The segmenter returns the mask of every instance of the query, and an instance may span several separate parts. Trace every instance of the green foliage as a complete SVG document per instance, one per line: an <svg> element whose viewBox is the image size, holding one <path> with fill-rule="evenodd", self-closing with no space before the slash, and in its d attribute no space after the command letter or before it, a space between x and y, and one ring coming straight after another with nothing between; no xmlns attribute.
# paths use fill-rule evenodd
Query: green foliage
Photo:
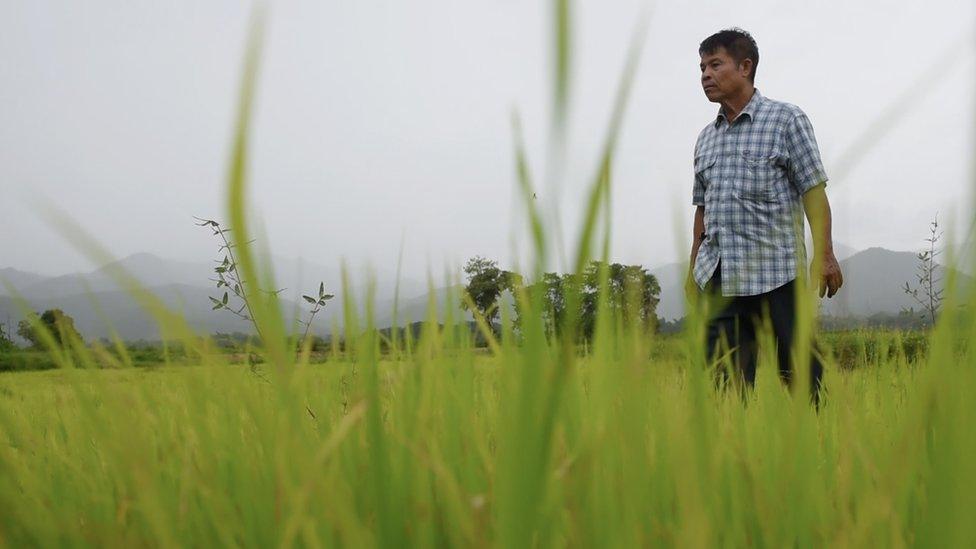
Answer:
<svg viewBox="0 0 976 549"><path fill-rule="evenodd" d="M640 331L656 331L658 321L656 311L661 289L657 279L640 265L605 264L599 261L590 261L579 277L569 274L543 273L536 282L526 285L523 275L499 269L496 261L476 256L466 263L464 270L468 280L465 290L478 313L491 325L498 314L499 299L506 290L516 294L514 326L521 329L526 307L536 299L540 304L545 332L549 338L559 335L567 319L568 293L575 292L576 330L581 341L591 341L595 332L601 292L601 269L606 268L606 303L609 315L620 314L624 325L637 326ZM465 301L461 306L468 310L472 305Z"/></svg>
<svg viewBox="0 0 976 549"><path fill-rule="evenodd" d="M417 325L417 340L399 362L366 358L363 345L318 367L300 362L287 386L252 374L249 368L206 363L191 369L62 370L0 377L0 501L0 533L10 545L216 545L231 539L248 546L289 546L335 539L354 546L392 545L485 547L500 544L500 495L492 488L510 479L499 463L516 441L499 435L519 385L510 386L513 365L527 367L525 346L506 346L499 357L478 352L458 330L448 344L449 326ZM858 370L828 369L829 400L819 414L797 405L776 379L773 363L761 363L759 385L747 404L712 389L705 378L696 378L680 337L655 340L641 350L641 339L623 339L609 354L586 355L567 380L567 397L554 417L557 440L540 481L548 496L531 533L545 546L894 546L943 538L922 532L938 527L953 542L935 546L966 546L976 532L966 521L943 522L939 517L957 505L970 503L969 486L974 476L969 431L951 426L976 420L976 409L969 394L976 384L970 368L951 368L920 355L903 369L894 333L836 334L851 344L863 343ZM390 499L389 537L382 543L376 525L379 497ZM378 430L370 444L365 419L372 396L377 396ZM376 440L382 440L385 477L374 477ZM384 382L378 393L366 378L371 368ZM46 355L21 352L14 365ZM957 365L972 363L967 351L955 356ZM878 500L889 500L891 507L879 515ZM694 396L699 390L706 398L699 409ZM944 373L953 373L952 384L939 381ZM762 509L780 509L774 518ZM6 356L0 368L12 369Z"/></svg>
<svg viewBox="0 0 976 549"><path fill-rule="evenodd" d="M613 316L619 315L623 325L637 328L641 333L656 332L658 320L656 314L661 288L656 278L640 265L607 264L599 261L592 261L586 267L581 276L577 277L570 274L544 273L540 280L526 287L525 291L529 301L537 295L542 304L542 315L546 333L550 338L559 335L566 321L567 292L576 292L578 296L578 309L577 319L578 340L591 341L596 331L600 303L601 270L606 269L606 283L605 294L606 314ZM520 302L516 301L516 324L521 326L524 312Z"/></svg>
<svg viewBox="0 0 976 549"><path fill-rule="evenodd" d="M216 278L211 279L218 291L222 293L220 297L209 296L213 311L225 311L251 324L257 334L261 337L261 327L255 319L253 310L262 293L272 296L276 298L285 289L268 290L262 288L242 273L236 251L240 244L228 236L231 230L222 226L218 221L196 217L196 225L211 230L213 236L219 239L217 254L223 258L215 261L216 265L213 270ZM307 340L315 317L335 295L326 293L324 282L321 282L316 295L302 295L303 301L312 306L307 319L300 321L305 328L302 336L298 343L299 348Z"/></svg>
<svg viewBox="0 0 976 549"><path fill-rule="evenodd" d="M40 343L40 339L35 332L32 326L31 320L25 319L18 322L17 329L17 335L28 342L29 346L35 347Z"/></svg>
<svg viewBox="0 0 976 549"><path fill-rule="evenodd" d="M824 330L833 331L864 329L923 330L931 328L928 316L910 308L896 313L881 312L865 317L842 317L824 316L820 318L820 323Z"/></svg>
<svg viewBox="0 0 976 549"><path fill-rule="evenodd" d="M58 367L57 363L49 353L26 350L14 350L0 353L0 372L17 371L42 370L53 369Z"/></svg>
<svg viewBox="0 0 976 549"><path fill-rule="evenodd" d="M256 338L252 335L240 332L226 333L217 332L211 336L212 341L219 349L227 351L241 351L248 347L254 347L257 343Z"/></svg>
<svg viewBox="0 0 976 549"><path fill-rule="evenodd" d="M504 291L511 289L518 275L499 269L496 261L487 259L480 256L475 256L466 263L463 270L468 280L465 290L473 303L476 310L489 325L493 325L498 313L498 300ZM461 306L467 310L472 306L466 301L462 301Z"/></svg>
<svg viewBox="0 0 976 549"><path fill-rule="evenodd" d="M7 334L4 326L0 324L0 352L8 352L14 350L16 346Z"/></svg>
<svg viewBox="0 0 976 549"><path fill-rule="evenodd" d="M833 332L822 334L820 339L832 353L832 358L840 368L848 369L861 368L886 368L917 364L927 356L929 340L928 333L916 331L868 330L857 330L853 331Z"/></svg>
<svg viewBox="0 0 976 549"><path fill-rule="evenodd" d="M67 347L73 342L79 342L84 341L74 325L74 320L59 309L45 310L40 316L33 314L18 323L17 335L29 342L30 346L34 348L42 348L46 346L46 334L50 337L57 346Z"/></svg>

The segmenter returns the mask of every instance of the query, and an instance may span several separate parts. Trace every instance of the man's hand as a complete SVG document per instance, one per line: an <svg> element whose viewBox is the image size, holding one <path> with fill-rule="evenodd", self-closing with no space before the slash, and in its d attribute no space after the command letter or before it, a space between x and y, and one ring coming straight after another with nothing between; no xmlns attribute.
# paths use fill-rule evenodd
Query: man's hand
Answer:
<svg viewBox="0 0 976 549"><path fill-rule="evenodd" d="M819 295L822 299L825 295L831 299L843 285L843 276L838 262L832 251L822 254L822 258L820 277L818 288Z"/></svg>
<svg viewBox="0 0 976 549"><path fill-rule="evenodd" d="M821 298L825 295L831 299L843 285L843 278L840 267L833 252L831 231L832 219L829 202L825 192L825 184L821 183L807 191L803 196L804 207L814 239L815 261L815 267L820 267L819 271L815 269L814 273L819 272L818 290Z"/></svg>

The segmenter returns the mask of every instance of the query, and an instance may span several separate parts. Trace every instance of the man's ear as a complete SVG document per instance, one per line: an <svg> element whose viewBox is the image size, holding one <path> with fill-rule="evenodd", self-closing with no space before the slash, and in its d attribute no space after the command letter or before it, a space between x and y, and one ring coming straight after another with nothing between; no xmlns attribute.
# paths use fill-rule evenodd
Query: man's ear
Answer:
<svg viewBox="0 0 976 549"><path fill-rule="evenodd" d="M749 58L745 58L740 64L739 62L739 68L740 72L742 72L744 77L748 79L752 72L753 66L753 60Z"/></svg>

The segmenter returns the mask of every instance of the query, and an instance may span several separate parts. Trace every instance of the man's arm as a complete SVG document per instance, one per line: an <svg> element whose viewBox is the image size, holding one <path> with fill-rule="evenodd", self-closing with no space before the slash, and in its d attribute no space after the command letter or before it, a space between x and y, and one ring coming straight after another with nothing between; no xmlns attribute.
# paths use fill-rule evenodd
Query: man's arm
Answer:
<svg viewBox="0 0 976 549"><path fill-rule="evenodd" d="M833 251L831 232L831 213L825 190L826 176L811 122L805 114L799 112L791 121L786 133L786 143L789 156L789 179L803 198L804 209L810 224L814 240L814 275L818 276L819 296L833 297L844 282L840 268Z"/></svg>
<svg viewBox="0 0 976 549"><path fill-rule="evenodd" d="M702 236L704 232L704 206L699 205L696 208L693 225L693 236L690 261L691 270L693 270L700 245L702 241Z"/></svg>
<svg viewBox="0 0 976 549"><path fill-rule="evenodd" d="M810 224L814 242L814 276L820 275L818 287L820 297L833 297L843 284L843 276L839 265L834 254L832 243L832 219L830 207L825 190L825 185L822 183L809 189L803 196L803 203L806 216Z"/></svg>
<svg viewBox="0 0 976 549"><path fill-rule="evenodd" d="M697 289L697 284L695 283L693 273L699 248L702 242L702 236L704 232L704 206L700 205L696 207L693 225L693 235L688 274L686 278L685 290L690 297L691 293Z"/></svg>

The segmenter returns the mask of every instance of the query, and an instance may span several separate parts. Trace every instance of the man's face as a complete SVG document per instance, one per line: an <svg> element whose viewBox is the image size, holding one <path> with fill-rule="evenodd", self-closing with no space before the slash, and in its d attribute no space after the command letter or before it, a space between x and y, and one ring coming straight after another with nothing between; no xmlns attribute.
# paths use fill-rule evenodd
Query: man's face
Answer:
<svg viewBox="0 0 976 549"><path fill-rule="evenodd" d="M752 62L749 58L739 64L728 54L724 48L720 47L714 52L701 55L700 67L702 72L701 81L705 95L712 102L721 102L727 98L734 96L750 83L748 76L751 70Z"/></svg>

